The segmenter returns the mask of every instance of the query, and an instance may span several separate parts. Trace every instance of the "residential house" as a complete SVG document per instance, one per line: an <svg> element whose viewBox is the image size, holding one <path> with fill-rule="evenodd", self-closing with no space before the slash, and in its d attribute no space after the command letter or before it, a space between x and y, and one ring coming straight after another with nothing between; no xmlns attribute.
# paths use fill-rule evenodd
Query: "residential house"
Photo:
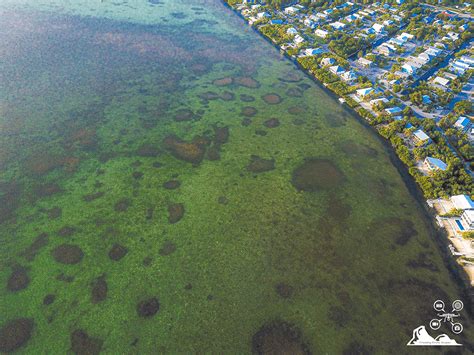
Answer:
<svg viewBox="0 0 474 355"><path fill-rule="evenodd" d="M430 105L432 103L431 99L429 95L423 95L422 98L422 103L425 105Z"/></svg>
<svg viewBox="0 0 474 355"><path fill-rule="evenodd" d="M391 116L397 115L403 111L399 106L394 106L396 107L387 108L386 107L385 112Z"/></svg>
<svg viewBox="0 0 474 355"><path fill-rule="evenodd" d="M327 57L329 58L325 58L321 60L321 66L323 66L323 67L332 65L336 62L334 58L333 58Z"/></svg>
<svg viewBox="0 0 474 355"><path fill-rule="evenodd" d="M404 72L408 74L408 75L412 75L416 74L417 68L414 67L414 66L407 63L404 63L402 67L402 72Z"/></svg>
<svg viewBox="0 0 474 355"><path fill-rule="evenodd" d="M431 139L423 130L419 129L413 132L413 139L414 143L418 146L424 146L431 143Z"/></svg>
<svg viewBox="0 0 474 355"><path fill-rule="evenodd" d="M317 55L323 53L323 50L320 48L307 48L304 53L305 53L306 57L307 56Z"/></svg>
<svg viewBox="0 0 474 355"><path fill-rule="evenodd" d="M356 90L356 94L360 99L364 99L370 95L370 94L374 92L374 89L370 87L369 88L365 88Z"/></svg>
<svg viewBox="0 0 474 355"><path fill-rule="evenodd" d="M441 160L437 158L431 157L426 157L424 161L424 165L428 171L432 172L439 171L446 171L448 167L446 163Z"/></svg>
<svg viewBox="0 0 474 355"><path fill-rule="evenodd" d="M334 65L336 66L331 66L329 69L332 73L337 75L341 75L345 72L344 68L338 65Z"/></svg>
<svg viewBox="0 0 474 355"><path fill-rule="evenodd" d="M438 84L444 87L448 87L450 80L439 76L437 76L433 81L433 83Z"/></svg>
<svg viewBox="0 0 474 355"><path fill-rule="evenodd" d="M458 118L458 120L454 123L454 127L455 127L465 133L467 133L472 127L472 123L469 118L462 116Z"/></svg>
<svg viewBox="0 0 474 355"><path fill-rule="evenodd" d="M459 39L459 34L455 32L448 32L448 37L451 39L455 41Z"/></svg>
<svg viewBox="0 0 474 355"><path fill-rule="evenodd" d="M451 196L451 198L450 199L455 209L469 210L474 210L474 203L471 198L470 196L463 194L465 195L459 195Z"/></svg>
<svg viewBox="0 0 474 355"><path fill-rule="evenodd" d="M293 27L289 28L288 28L286 32L287 34L294 35L298 34L298 31Z"/></svg>
<svg viewBox="0 0 474 355"><path fill-rule="evenodd" d="M382 33L384 31L385 27L383 24L377 24L377 23L372 26L372 27L375 31L377 33Z"/></svg>
<svg viewBox="0 0 474 355"><path fill-rule="evenodd" d="M464 227L465 230L470 230L468 231L474 230L474 210L466 210L462 213L461 218L461 222Z"/></svg>
<svg viewBox="0 0 474 355"><path fill-rule="evenodd" d="M329 32L321 29L316 29L315 31L315 35L322 38L326 38L328 36Z"/></svg>
<svg viewBox="0 0 474 355"><path fill-rule="evenodd" d="M286 8L285 7L284 12L287 14L293 14L299 11L299 8L292 6L290 6Z"/></svg>
<svg viewBox="0 0 474 355"><path fill-rule="evenodd" d="M298 45L299 44L303 42L304 42L304 38L302 37L299 34L295 35L295 36L293 40L294 43Z"/></svg>
<svg viewBox="0 0 474 355"><path fill-rule="evenodd" d="M369 102L370 106L373 108L377 106L379 104L384 104L389 102L389 100L387 98L383 97L381 98L374 99L370 101Z"/></svg>
<svg viewBox="0 0 474 355"><path fill-rule="evenodd" d="M372 61L362 57L358 59L358 63L362 66L367 68L372 66L373 62L374 61Z"/></svg>
<svg viewBox="0 0 474 355"><path fill-rule="evenodd" d="M350 70L351 71L347 71L341 75L342 79L347 82L352 82L357 79L358 76L357 75L354 71Z"/></svg>
<svg viewBox="0 0 474 355"><path fill-rule="evenodd" d="M331 23L330 26L334 28L336 30L341 30L345 28L347 26L343 23L338 21L337 22Z"/></svg>

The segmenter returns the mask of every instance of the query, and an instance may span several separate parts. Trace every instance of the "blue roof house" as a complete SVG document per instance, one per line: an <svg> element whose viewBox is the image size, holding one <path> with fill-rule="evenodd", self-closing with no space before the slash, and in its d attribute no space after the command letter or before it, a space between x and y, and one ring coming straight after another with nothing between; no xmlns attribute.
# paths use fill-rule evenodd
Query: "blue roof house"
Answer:
<svg viewBox="0 0 474 355"><path fill-rule="evenodd" d="M423 95L422 98L422 103L426 105L430 105L432 102L429 96L427 95Z"/></svg>
<svg viewBox="0 0 474 355"><path fill-rule="evenodd" d="M466 117L462 116L458 118L458 120L454 123L454 127L464 132L465 132L469 131L472 126L472 122Z"/></svg>
<svg viewBox="0 0 474 355"><path fill-rule="evenodd" d="M400 107L396 106L397 107L386 108L385 111L386 112L390 115L392 116L398 114L402 112L402 109Z"/></svg>

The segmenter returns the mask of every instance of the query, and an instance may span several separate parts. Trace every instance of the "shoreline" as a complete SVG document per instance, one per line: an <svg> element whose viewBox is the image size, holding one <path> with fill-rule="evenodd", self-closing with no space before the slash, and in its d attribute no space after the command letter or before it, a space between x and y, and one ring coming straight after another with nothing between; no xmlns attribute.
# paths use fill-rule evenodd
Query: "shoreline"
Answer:
<svg viewBox="0 0 474 355"><path fill-rule="evenodd" d="M362 125L373 133L382 144L385 150L388 154L391 162L397 170L410 194L414 199L426 218L425 224L431 237L439 249L443 261L453 278L461 294L466 299L465 308L470 316L474 318L474 289L464 268L456 262L452 256L448 247L450 245L447 232L437 225L434 211L428 206L427 201L420 188L413 177L409 173L408 168L399 158L389 140L380 135L376 129L354 109L338 100L342 97L331 90L321 81L301 66L296 59L283 52L280 47L259 31L248 23L244 16L230 5L225 0L221 0L221 3L245 22L253 31L270 44L284 57L294 64L305 76L309 78L322 90L341 105L343 110L359 121Z"/></svg>

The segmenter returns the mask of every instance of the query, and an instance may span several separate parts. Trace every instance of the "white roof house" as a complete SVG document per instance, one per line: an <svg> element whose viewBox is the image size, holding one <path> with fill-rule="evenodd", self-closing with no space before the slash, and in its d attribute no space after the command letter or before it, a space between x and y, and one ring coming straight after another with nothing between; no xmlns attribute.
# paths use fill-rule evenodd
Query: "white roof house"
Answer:
<svg viewBox="0 0 474 355"><path fill-rule="evenodd" d="M375 31L375 32L379 33L383 32L383 31L385 27L385 26L381 24L377 24L377 23L372 26L372 27Z"/></svg>
<svg viewBox="0 0 474 355"><path fill-rule="evenodd" d="M351 71L347 71L341 75L342 79L347 82L350 82L356 80L358 76L357 75L355 72Z"/></svg>
<svg viewBox="0 0 474 355"><path fill-rule="evenodd" d="M427 144L432 141L431 140L429 136L423 131L420 129L419 129L414 132L413 133L414 140L419 144L422 145Z"/></svg>
<svg viewBox="0 0 474 355"><path fill-rule="evenodd" d="M287 14L291 14L299 11L299 8L292 6L290 6L286 8L285 7L284 12Z"/></svg>
<svg viewBox="0 0 474 355"><path fill-rule="evenodd" d="M344 73L345 72L344 68L340 67L342 66L334 65L336 66L331 66L329 69L331 72L337 75L340 75Z"/></svg>
<svg viewBox="0 0 474 355"><path fill-rule="evenodd" d="M411 64L405 63L402 67L402 71L407 73L407 74L411 75L415 73L417 69L413 66Z"/></svg>
<svg viewBox="0 0 474 355"><path fill-rule="evenodd" d="M288 34L295 35L299 32L293 27L289 27L291 28L288 28L286 32Z"/></svg>
<svg viewBox="0 0 474 355"><path fill-rule="evenodd" d="M315 31L315 35L322 38L326 38L328 36L329 32L324 30L318 29L316 30Z"/></svg>
<svg viewBox="0 0 474 355"><path fill-rule="evenodd" d="M461 220L464 227L468 230L473 230L474 228L474 210L469 209L464 211L461 216Z"/></svg>
<svg viewBox="0 0 474 355"><path fill-rule="evenodd" d="M340 30L345 28L347 26L343 23L338 21L335 22L330 24L330 26L334 28L336 30Z"/></svg>
<svg viewBox="0 0 474 355"><path fill-rule="evenodd" d="M356 95L362 98L366 97L366 96L371 94L374 90L373 88L363 88L365 89L360 89L356 90Z"/></svg>
<svg viewBox="0 0 474 355"><path fill-rule="evenodd" d="M381 98L379 98L369 101L369 105L370 103L371 107L373 107L380 103L387 103L390 101L387 98L383 97Z"/></svg>
<svg viewBox="0 0 474 355"><path fill-rule="evenodd" d="M437 76L433 81L433 83L438 84L444 87L445 87L450 84L450 80L439 76Z"/></svg>
<svg viewBox="0 0 474 355"><path fill-rule="evenodd" d="M365 67L370 67L373 63L373 61L372 61L362 57L358 59L358 63Z"/></svg>
<svg viewBox="0 0 474 355"><path fill-rule="evenodd" d="M330 57L322 59L321 64L323 66L328 66L334 64L336 62L334 58L331 58Z"/></svg>
<svg viewBox="0 0 474 355"><path fill-rule="evenodd" d="M293 40L295 44L299 44L303 42L304 42L304 38L302 37L298 34L296 34Z"/></svg>
<svg viewBox="0 0 474 355"><path fill-rule="evenodd" d="M474 209L474 203L470 197L471 196L465 195L454 195L456 196L451 196L451 198L450 199L456 209L468 210L469 209Z"/></svg>

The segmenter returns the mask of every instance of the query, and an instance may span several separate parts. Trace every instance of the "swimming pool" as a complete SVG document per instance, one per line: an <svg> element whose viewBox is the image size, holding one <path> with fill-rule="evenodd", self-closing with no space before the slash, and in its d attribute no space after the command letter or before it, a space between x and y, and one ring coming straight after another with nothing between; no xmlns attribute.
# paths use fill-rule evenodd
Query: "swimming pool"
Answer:
<svg viewBox="0 0 474 355"><path fill-rule="evenodd" d="M465 229L462 224L460 220L455 220L456 223L461 231L464 231Z"/></svg>

